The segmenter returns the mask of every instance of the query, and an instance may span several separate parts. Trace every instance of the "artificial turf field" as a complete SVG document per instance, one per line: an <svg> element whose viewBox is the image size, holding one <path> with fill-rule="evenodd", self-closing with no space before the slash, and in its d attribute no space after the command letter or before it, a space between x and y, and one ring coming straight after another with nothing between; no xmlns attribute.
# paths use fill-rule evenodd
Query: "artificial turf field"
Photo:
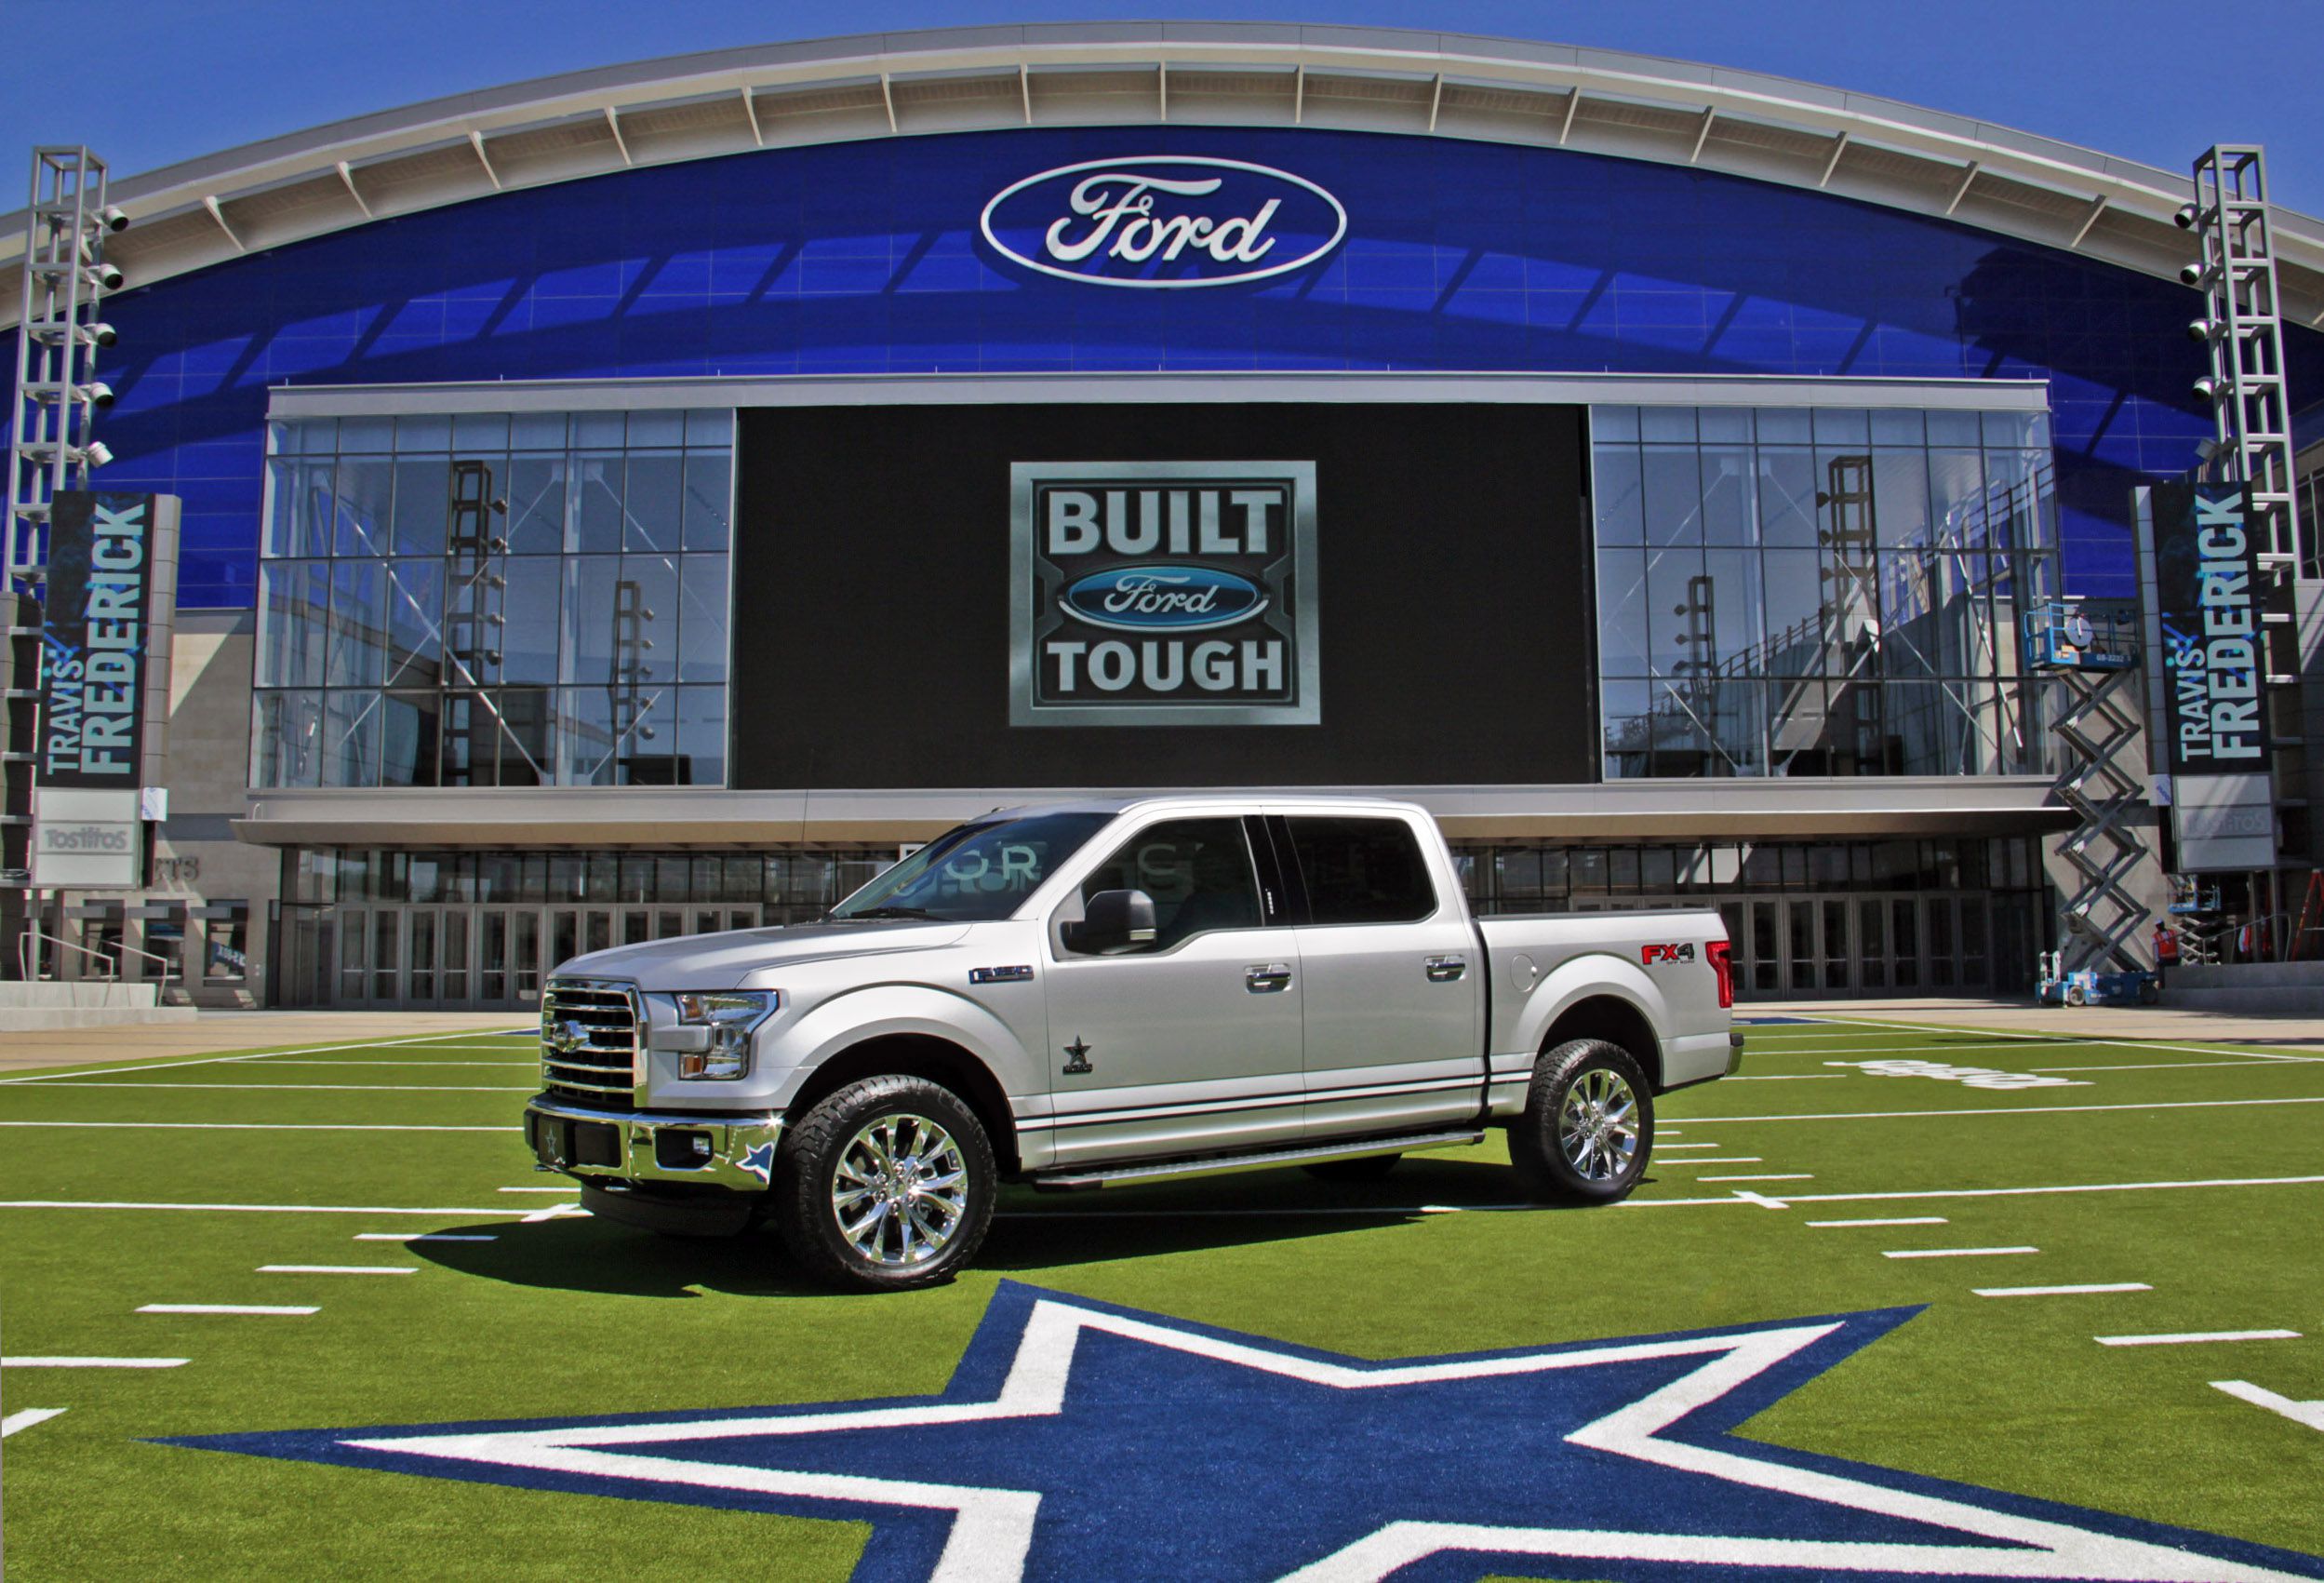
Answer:
<svg viewBox="0 0 2324 1583"><path fill-rule="evenodd" d="M0 1080L0 1302L6 1565L14 1583L114 1578L848 1577L869 1524L476 1482L153 1443L163 1437L850 1402L942 1392L1003 1280L1307 1348L1378 1361L1538 1347L1881 1309L1923 1310L1741 1426L1756 1442L2324 1555L2324 1047L2117 1040L2093 1009L2084 1036L2019 1036L1841 1020L1753 1026L1743 1077L1666 1097L1650 1179L1623 1207L1583 1212L1515 1208L1499 1134L1476 1150L1408 1159L1382 1184L1347 1187L1281 1172L1086 1196L1008 1195L978 1267L950 1287L886 1296L829 1295L796 1280L771 1239L676 1242L593 1221L531 1163L516 1122L534 1071L528 1039L480 1035L144 1063L127 1030L120 1063ZM143 1313L153 1304L314 1308L312 1314ZM2096 1339L2273 1331L2294 1336L2122 1346ZM2062 1080L2031 1088L1969 1086L1970 1067ZM2134 1285L2137 1290L1983 1297L1979 1288ZM25 1365L57 1359L183 1359L149 1368ZM1606 1568L1545 1561L1525 1576L1596 1579ZM408 1273L262 1272L267 1266L372 1267ZM1866 1070L1864 1062L1933 1062L1936 1073ZM2248 1381L2279 1408L2222 1391L2217 1381Z"/></svg>

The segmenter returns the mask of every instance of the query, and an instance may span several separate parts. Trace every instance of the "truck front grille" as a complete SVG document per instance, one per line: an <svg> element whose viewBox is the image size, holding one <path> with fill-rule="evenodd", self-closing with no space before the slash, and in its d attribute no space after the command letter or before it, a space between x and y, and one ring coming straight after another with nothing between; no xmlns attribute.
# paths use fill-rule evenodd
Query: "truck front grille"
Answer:
<svg viewBox="0 0 2324 1583"><path fill-rule="evenodd" d="M625 984L582 979L552 979L542 1000L542 1081L550 1093L602 1109L634 1109L638 1011L634 990Z"/></svg>

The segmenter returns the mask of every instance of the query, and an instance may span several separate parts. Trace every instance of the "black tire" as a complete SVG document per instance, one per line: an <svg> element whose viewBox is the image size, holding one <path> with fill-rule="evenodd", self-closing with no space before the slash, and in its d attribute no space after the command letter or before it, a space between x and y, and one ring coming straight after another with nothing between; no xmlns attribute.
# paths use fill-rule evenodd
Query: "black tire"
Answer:
<svg viewBox="0 0 2324 1583"><path fill-rule="evenodd" d="M1301 1167L1307 1174L1325 1181L1339 1183L1366 1183L1384 1180L1402 1157L1396 1153L1313 1163Z"/></svg>
<svg viewBox="0 0 2324 1583"><path fill-rule="evenodd" d="M947 1281L973 1258L990 1226L997 1187L997 1169L986 1132L970 1107L952 1091L921 1078L885 1075L850 1083L820 1101L785 1134L771 1186L775 1222L787 1249L807 1270L834 1285L875 1292L912 1289ZM873 1221L852 1241L840 1220L841 1200L852 1192ZM884 1134L890 1158L887 1173L878 1168L874 1145ZM959 1191L921 1192L921 1183L952 1182L956 1173ZM928 1235L944 1233L935 1254L923 1253ZM919 1150L940 1137L929 1159ZM865 1184L859 1188L842 1185L847 1178Z"/></svg>
<svg viewBox="0 0 2324 1583"><path fill-rule="evenodd" d="M2069 984L2064 990L2064 1001L2068 1006L2078 1007L2086 1005L2088 1000L2088 991L2082 984Z"/></svg>
<svg viewBox="0 0 2324 1583"><path fill-rule="evenodd" d="M1602 1040L1577 1039L1544 1053L1536 1063L1525 1110L1509 1131L1512 1165L1528 1195L1538 1201L1605 1205L1625 1199L1644 1174L1652 1147L1653 1115L1651 1090L1636 1060L1623 1048Z"/></svg>
<svg viewBox="0 0 2324 1583"><path fill-rule="evenodd" d="M2139 986L2137 999L2142 1005L2152 1006L2158 1003L2160 997L2160 988L2156 980L2149 978L2142 980Z"/></svg>

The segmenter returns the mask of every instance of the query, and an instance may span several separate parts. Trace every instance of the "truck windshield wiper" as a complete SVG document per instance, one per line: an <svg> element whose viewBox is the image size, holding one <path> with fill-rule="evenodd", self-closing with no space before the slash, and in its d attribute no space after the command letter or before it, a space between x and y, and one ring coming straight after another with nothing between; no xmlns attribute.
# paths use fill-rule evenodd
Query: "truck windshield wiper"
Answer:
<svg viewBox="0 0 2324 1583"><path fill-rule="evenodd" d="M923 908L901 906L882 906L862 909L844 915L834 915L834 921L845 921L875 919L939 919L939 915Z"/></svg>

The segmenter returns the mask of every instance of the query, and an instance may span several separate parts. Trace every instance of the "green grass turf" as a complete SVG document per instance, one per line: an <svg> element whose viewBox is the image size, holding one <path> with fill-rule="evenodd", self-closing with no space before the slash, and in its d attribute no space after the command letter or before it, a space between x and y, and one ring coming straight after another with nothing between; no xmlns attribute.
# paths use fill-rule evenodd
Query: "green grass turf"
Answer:
<svg viewBox="0 0 2324 1583"><path fill-rule="evenodd" d="M476 1038L247 1060L122 1061L156 1069L0 1084L0 1121L402 1122L490 1132L0 1129L0 1199L434 1208L435 1216L0 1208L0 1339L7 1353L186 1356L187 1368L154 1372L7 1371L5 1409L68 1408L7 1442L7 1554L12 1579L538 1577L747 1570L791 1578L845 1578L861 1548L861 1526L230 1456L143 1443L149 1436L848 1400L941 1389L1001 1277L1374 1359L1533 1346L1908 1304L1928 1311L1754 1419L1746 1432L1775 1443L2324 1553L2324 1435L2211 1389L2211 1379L2245 1378L2295 1401L2324 1397L2324 1275L2314 1254L2320 1185L1815 1203L1813 1196L2324 1174L2324 1107L2302 1103L2095 1111L2077 1107L2324 1099L2324 1061L2264 1062L2240 1052L1822 1024L1756 1029L1745 1074L1818 1080L1713 1084L1664 1101L1665 1147L1631 1206L1595 1212L1513 1211L1502 1145L1408 1160L1384 1183L1351 1188L1280 1173L1065 1200L1011 1192L977 1269L948 1288L888 1297L831 1296L797 1281L770 1242L673 1243L576 1217L521 1225L519 1215L572 1199L497 1189L541 1186L514 1126L529 1074L526 1041ZM2089 1085L2000 1093L1827 1065L1902 1056L2001 1069L2143 1067L2061 1075ZM2094 1335L2283 1327L2304 1339L2202 1347L2100 1348ZM321 1303L303 1319L138 1316L150 1302ZM2149 1281L2150 1293L1993 1300L1973 1286ZM261 1263L417 1265L399 1278L260 1275ZM495 1242L406 1245L352 1241L357 1231L492 1230ZM2038 1255L1897 1261L1883 1249L2023 1244ZM1814 1229L1809 1220L1925 1215L1945 1226ZM1808 1175L1804 1182L1705 1183L1728 1174ZM1740 1201L1738 1189L1785 1199L1782 1211Z"/></svg>

